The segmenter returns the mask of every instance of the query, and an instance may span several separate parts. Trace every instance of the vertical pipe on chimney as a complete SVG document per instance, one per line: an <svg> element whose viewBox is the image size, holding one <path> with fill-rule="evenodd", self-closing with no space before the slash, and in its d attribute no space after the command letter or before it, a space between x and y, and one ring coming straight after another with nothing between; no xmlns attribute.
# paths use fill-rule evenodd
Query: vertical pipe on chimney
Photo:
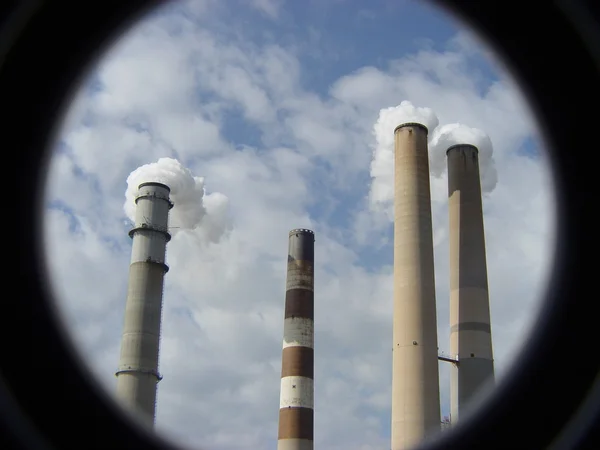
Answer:
<svg viewBox="0 0 600 450"><path fill-rule="evenodd" d="M410 448L418 444L427 436L440 430L440 418L437 328L431 203L427 136L429 132L424 125L417 123L404 123L394 129L395 145L394 255L393 366L392 395L392 418L391 449L396 450Z"/></svg>
<svg viewBox="0 0 600 450"><path fill-rule="evenodd" d="M158 362L164 276L169 269L165 263L166 245L171 237L168 231L168 214L173 205L169 198L170 188L162 183L147 182L139 185L136 206L135 227L128 233L133 241L129 276L129 280L120 358L117 373L117 398L128 408L154 425L157 383L161 378L158 369Z"/></svg>
<svg viewBox="0 0 600 450"><path fill-rule="evenodd" d="M452 423L456 422L473 397L483 385L494 381L494 372L485 242L478 150L475 146L462 144L451 146L447 151L449 212L450 258L450 302L451 352L458 357L458 365L453 365L451 375L451 401Z"/></svg>
<svg viewBox="0 0 600 450"><path fill-rule="evenodd" d="M314 392L313 380L314 376L314 233L306 229L294 229L289 232L289 249L288 254L282 363L279 422L278 441L277 450L313 450Z"/></svg>

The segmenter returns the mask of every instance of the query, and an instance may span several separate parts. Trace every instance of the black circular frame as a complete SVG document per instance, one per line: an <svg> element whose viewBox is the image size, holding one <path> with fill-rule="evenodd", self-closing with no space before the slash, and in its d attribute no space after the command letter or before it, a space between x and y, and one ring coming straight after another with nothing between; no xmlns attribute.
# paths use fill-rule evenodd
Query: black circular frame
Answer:
<svg viewBox="0 0 600 450"><path fill-rule="evenodd" d="M551 157L558 204L558 237L555 246L555 259L543 314L511 371L498 385L476 415L423 446L429 449L496 449L584 448L582 439L598 415L599 365L595 340L598 327L596 279L591 273L594 266L593 212L597 203L592 199L594 176L592 158L599 156L592 139L598 120L592 108L599 106L600 22L583 0L511 6L508 1L468 1L448 0L437 2L472 26L507 64L527 96L546 137ZM6 277L1 313L0 402L0 448L137 448L158 449L171 447L166 441L150 434L126 416L97 384L89 371L79 364L69 337L58 324L49 295L40 242L42 217L41 198L49 148L73 93L91 65L115 38L142 14L163 1L114 1L64 2L36 0L0 7L6 13L0 25L0 109L2 120L2 149L9 160L3 169L14 178L7 183L7 215L3 215L10 277Z"/></svg>

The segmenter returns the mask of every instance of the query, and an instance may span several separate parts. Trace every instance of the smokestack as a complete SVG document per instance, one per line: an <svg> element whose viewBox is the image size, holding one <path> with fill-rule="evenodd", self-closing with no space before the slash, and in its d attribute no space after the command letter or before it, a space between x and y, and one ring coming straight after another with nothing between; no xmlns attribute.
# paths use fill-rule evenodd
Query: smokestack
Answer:
<svg viewBox="0 0 600 450"><path fill-rule="evenodd" d="M313 450L314 392L313 380L314 375L314 232L306 229L295 229L289 232L289 249L288 254L282 363L279 422L278 441L277 450Z"/></svg>
<svg viewBox="0 0 600 450"><path fill-rule="evenodd" d="M440 430L440 417L438 356L432 222L428 153L428 129L420 123L403 123L394 129L395 149L394 204L394 292L392 410L392 450L406 449L417 445L427 436Z"/></svg>
<svg viewBox="0 0 600 450"><path fill-rule="evenodd" d="M451 382L451 402L452 422L454 423L481 386L494 380L494 373L485 243L478 149L474 145L460 144L449 147L447 151L448 177L450 251L450 303L451 353L458 357L458 365L452 365Z"/></svg>
<svg viewBox="0 0 600 450"><path fill-rule="evenodd" d="M117 397L125 406L154 423L157 382L162 379L158 371L158 361L164 275L168 270L165 260L166 246L171 237L168 231L168 214L173 205L169 199L170 188L163 184L154 182L147 182L139 185L136 198L135 227L128 233L133 241L128 290L119 364L117 373Z"/></svg>

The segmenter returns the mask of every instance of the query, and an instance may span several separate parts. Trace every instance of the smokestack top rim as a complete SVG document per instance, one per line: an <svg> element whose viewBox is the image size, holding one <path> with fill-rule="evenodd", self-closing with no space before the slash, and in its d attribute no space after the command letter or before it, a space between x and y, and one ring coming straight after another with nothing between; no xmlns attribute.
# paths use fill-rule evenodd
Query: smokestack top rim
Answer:
<svg viewBox="0 0 600 450"><path fill-rule="evenodd" d="M167 185L163 183L150 181L148 182L144 182L138 185L138 189L140 189L147 186L152 186L161 187L165 189L169 192L171 191L170 187Z"/></svg>
<svg viewBox="0 0 600 450"><path fill-rule="evenodd" d="M419 127L425 130L426 134L430 133L429 132L427 126L421 123L415 122L408 122L397 125L394 129L394 134L401 128L410 126L415 127Z"/></svg>
<svg viewBox="0 0 600 450"><path fill-rule="evenodd" d="M314 236L314 231L308 229L302 228L295 228L297 229L292 229L289 233L289 235L300 233L312 235Z"/></svg>
<svg viewBox="0 0 600 450"><path fill-rule="evenodd" d="M460 147L469 147L475 150L477 154L479 154L479 150L478 147L472 144L464 143L466 144L454 144L447 148L446 153L446 155L453 149Z"/></svg>

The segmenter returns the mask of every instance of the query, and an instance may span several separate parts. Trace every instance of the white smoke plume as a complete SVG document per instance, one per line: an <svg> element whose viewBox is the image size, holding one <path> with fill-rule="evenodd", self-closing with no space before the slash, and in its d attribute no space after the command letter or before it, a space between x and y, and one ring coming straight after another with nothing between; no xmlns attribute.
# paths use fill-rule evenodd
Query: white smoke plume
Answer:
<svg viewBox="0 0 600 450"><path fill-rule="evenodd" d="M459 144L471 144L478 148L479 152L479 163L482 192L492 192L497 183L497 173L493 157L493 148L491 140L486 133L479 129L473 128L457 123L454 123L441 126L435 129L432 135L429 143L430 169L432 175L439 178L447 167L446 152L449 147Z"/></svg>
<svg viewBox="0 0 600 450"><path fill-rule="evenodd" d="M195 176L176 159L168 158L160 158L157 162L144 165L137 168L127 178L127 188L125 195L124 212L133 223L135 219L135 198L140 184L146 182L158 182L167 185L170 189L170 199L174 204L169 217L169 224L172 234L176 234L179 229L199 230L213 242L218 241L227 228L228 198L219 192L207 194L204 185L204 178Z"/></svg>
<svg viewBox="0 0 600 450"><path fill-rule="evenodd" d="M429 139L438 124L438 118L430 108L422 107L416 107L409 101L403 101L398 106L381 109L378 119L374 126L373 131L376 141L370 173L372 180L370 195L370 204L374 209L385 211L391 219L394 191L393 193L394 179L394 129L399 125L406 123L419 123L427 127Z"/></svg>

